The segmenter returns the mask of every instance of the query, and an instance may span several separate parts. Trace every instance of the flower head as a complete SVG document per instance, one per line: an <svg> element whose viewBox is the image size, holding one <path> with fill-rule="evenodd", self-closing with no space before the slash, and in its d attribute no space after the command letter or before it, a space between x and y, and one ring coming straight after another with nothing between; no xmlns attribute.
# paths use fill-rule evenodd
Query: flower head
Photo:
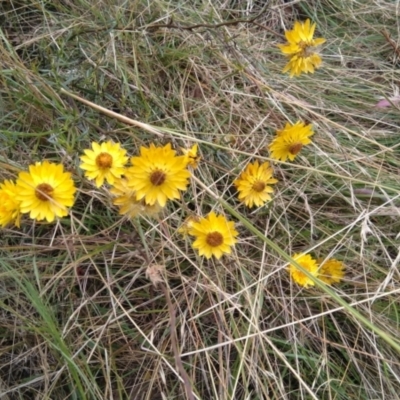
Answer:
<svg viewBox="0 0 400 400"><path fill-rule="evenodd" d="M287 161L286 159L293 161L304 145L307 145L311 143L311 139L308 138L313 135L312 126L311 124L307 125L300 121L293 125L287 122L285 128L277 132L275 137L268 147L271 153L271 157L277 160Z"/></svg>
<svg viewBox="0 0 400 400"><path fill-rule="evenodd" d="M119 214L128 216L129 218L133 218L139 216L147 216L154 217L161 211L162 207L157 203L153 205L148 205L143 200L137 200L136 196L136 192L129 187L127 178L121 178L116 180L113 186L110 191L115 197L113 201L113 204L119 207Z"/></svg>
<svg viewBox="0 0 400 400"><path fill-rule="evenodd" d="M222 215L217 215L212 211L207 217L201 218L199 222L192 222L189 230L189 234L196 237L196 238L193 244L193 248L198 250L199 254L204 256L209 259L214 255L217 259L221 258L223 254L231 254L231 248L237 241L236 237L238 234L234 227L234 222L229 221Z"/></svg>
<svg viewBox="0 0 400 400"><path fill-rule="evenodd" d="M45 219L49 222L54 221L55 217L65 217L68 213L68 208L74 204L74 196L76 189L70 173L64 171L63 165L59 164L54 164L47 161L42 162L38 162L34 165L29 166L29 172L20 172L16 184L16 200L20 202L20 209L22 213L30 213L30 217L39 221Z"/></svg>
<svg viewBox="0 0 400 400"><path fill-rule="evenodd" d="M152 264L147 267L145 274L146 278L150 280L152 284L157 288L158 284L164 282L163 274L164 274L166 269L165 265L159 264Z"/></svg>
<svg viewBox="0 0 400 400"><path fill-rule="evenodd" d="M247 165L246 169L242 173L234 182L235 185L239 193L239 200L243 202L246 206L251 207L255 206L260 207L266 202L271 200L270 193L273 193L273 188L269 186L278 182L276 178L272 178L273 171L268 162L264 162L261 166L257 161Z"/></svg>
<svg viewBox="0 0 400 400"><path fill-rule="evenodd" d="M309 254L296 253L292 257L295 261L312 275L316 277L318 276L318 266L317 261L312 258ZM314 286L314 282L294 264L290 264L289 268L289 272L293 280L298 284L303 287Z"/></svg>
<svg viewBox="0 0 400 400"><path fill-rule="evenodd" d="M194 222L199 222L201 218L195 215L190 215L190 217L189 215L178 229L177 231L183 236L187 236L189 233L191 227Z"/></svg>
<svg viewBox="0 0 400 400"><path fill-rule="evenodd" d="M314 70L320 66L321 62L321 58L318 54L314 53L313 48L324 43L327 39L321 38L313 39L314 32L316 27L315 23L311 25L310 20L308 19L303 23L296 21L293 30L287 31L284 33L287 40L287 44L279 44L278 46L284 54L290 58L288 63L283 70L284 73L290 71L290 77L299 76L302 72L309 73L314 73Z"/></svg>
<svg viewBox="0 0 400 400"><path fill-rule="evenodd" d="M198 163L200 162L201 158L201 156L197 155L198 147L197 143L192 146L192 148L188 149L181 148L182 151L186 159L187 165L195 169L198 167Z"/></svg>
<svg viewBox="0 0 400 400"><path fill-rule="evenodd" d="M95 180L96 186L99 187L103 184L105 180L112 185L116 179L120 178L124 172L124 167L128 160L125 149L121 148L119 143L114 143L111 141L100 143L92 142L92 150L88 149L84 150L85 155L80 156L82 162L80 166L85 172L85 176L91 180Z"/></svg>
<svg viewBox="0 0 400 400"><path fill-rule="evenodd" d="M180 197L179 190L186 190L190 173L186 168L187 162L184 156L176 156L176 152L171 149L171 144L168 143L165 147L157 147L152 143L149 148L141 147L141 152L140 156L131 158L132 167L128 169L129 175L128 184L136 193L137 200L143 199L149 205L153 205L157 203L162 207L164 207L168 199L175 199Z"/></svg>
<svg viewBox="0 0 400 400"><path fill-rule="evenodd" d="M325 261L319 260L320 265L318 277L320 280L329 285L336 283L338 283L343 279L345 267L343 263L335 259L329 259Z"/></svg>
<svg viewBox="0 0 400 400"><path fill-rule="evenodd" d="M0 184L0 226L4 227L10 223L14 223L15 226L20 227L20 202L16 200L17 188L15 183L10 180L6 180Z"/></svg>

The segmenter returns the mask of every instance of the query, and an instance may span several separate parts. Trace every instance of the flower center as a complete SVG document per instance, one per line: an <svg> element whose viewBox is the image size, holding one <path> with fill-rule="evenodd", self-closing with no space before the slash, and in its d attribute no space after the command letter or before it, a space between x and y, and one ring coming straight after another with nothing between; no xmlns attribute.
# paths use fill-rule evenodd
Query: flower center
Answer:
<svg viewBox="0 0 400 400"><path fill-rule="evenodd" d="M302 50L303 51L305 50L307 46L307 42L306 42L302 40L299 42L298 41L298 45Z"/></svg>
<svg viewBox="0 0 400 400"><path fill-rule="evenodd" d="M301 150L303 146L303 144L301 143L294 143L290 145L288 149L291 154L293 155L297 155Z"/></svg>
<svg viewBox="0 0 400 400"><path fill-rule="evenodd" d="M304 41L300 41L298 44L301 50L298 53L298 55L302 58L306 58L311 56L314 52L312 44L312 42Z"/></svg>
<svg viewBox="0 0 400 400"><path fill-rule="evenodd" d="M206 238L206 242L209 246L213 247L217 247L223 244L223 237L221 233L216 231L215 232L209 233Z"/></svg>
<svg viewBox="0 0 400 400"><path fill-rule="evenodd" d="M256 192L260 193L261 192L265 189L266 185L264 182L260 181L256 181L252 186L252 189Z"/></svg>
<svg viewBox="0 0 400 400"><path fill-rule="evenodd" d="M96 158L96 164L99 168L104 169L111 168L112 166L113 160L112 156L108 153L102 152Z"/></svg>
<svg viewBox="0 0 400 400"><path fill-rule="evenodd" d="M159 170L155 170L155 171L151 173L150 178L150 182L155 186L160 186L164 183L166 179L166 175L163 171Z"/></svg>
<svg viewBox="0 0 400 400"><path fill-rule="evenodd" d="M51 198L54 191L53 187L46 183L42 183L37 186L35 190L35 195L39 200L44 201L48 201L50 197Z"/></svg>

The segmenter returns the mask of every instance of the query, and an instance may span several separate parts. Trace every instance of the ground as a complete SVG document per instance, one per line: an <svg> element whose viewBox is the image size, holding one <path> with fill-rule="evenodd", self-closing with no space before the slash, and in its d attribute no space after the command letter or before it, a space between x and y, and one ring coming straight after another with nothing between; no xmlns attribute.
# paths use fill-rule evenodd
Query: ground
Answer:
<svg viewBox="0 0 400 400"><path fill-rule="evenodd" d="M399 294L399 85L399 6L388 0L255 1L89 0L24 1L12 0L0 5L0 181L13 180L35 163L47 160L64 166L76 185L75 201L67 216L50 223L22 216L20 228L11 223L0 229L0 399L11 399L395 399L400 391ZM86 177L79 158L92 143L119 142L130 157L139 155L141 147L170 145L179 154L197 143L200 160L180 198L169 201L158 217L144 216L131 219L119 214L107 182L100 187ZM239 235L229 254L206 259L192 247L193 237L178 231L188 216L206 217L212 210L233 223ZM316 24L315 37L327 39L317 50L323 62L315 72L292 77L282 72L288 60L277 45L286 43L285 32L307 19ZM254 161L269 162L276 180L270 202L250 209L240 200L234 181ZM306 288L290 277L288 266L295 253L308 254L315 260L338 259L346 268L344 278L328 287L315 277ZM269 147L279 129L299 121L312 125L311 143L301 148L294 161L273 160Z"/></svg>

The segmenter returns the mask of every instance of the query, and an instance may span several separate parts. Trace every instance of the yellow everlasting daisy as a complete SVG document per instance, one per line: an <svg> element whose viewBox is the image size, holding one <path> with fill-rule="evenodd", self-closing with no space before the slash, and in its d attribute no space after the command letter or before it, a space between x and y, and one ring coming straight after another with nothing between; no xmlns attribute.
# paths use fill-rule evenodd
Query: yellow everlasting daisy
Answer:
<svg viewBox="0 0 400 400"><path fill-rule="evenodd" d="M136 196L136 192L129 187L127 178L122 178L115 181L114 186L109 190L115 197L113 201L113 204L119 207L119 214L128 216L129 218L133 218L139 216L147 216L154 217L161 211L162 207L157 203L153 205L148 205L143 200L137 200Z"/></svg>
<svg viewBox="0 0 400 400"><path fill-rule="evenodd" d="M223 254L231 254L231 247L234 246L237 241L236 237L238 234L234 227L234 222L229 221L222 215L217 215L212 211L207 217L201 218L199 222L192 222L189 228L189 234L196 237L196 239L192 245L194 249L198 249L199 255L203 255L208 259L214 256L219 260Z"/></svg>
<svg viewBox="0 0 400 400"><path fill-rule="evenodd" d="M325 283L329 285L336 283L338 283L343 279L345 267L342 262L335 259L329 259L324 262L323 260L318 260L321 264L319 270L318 278Z"/></svg>
<svg viewBox="0 0 400 400"><path fill-rule="evenodd" d="M292 257L296 262L311 274L316 277L318 276L318 266L317 261L312 258L309 254L296 253ZM306 287L310 286L314 286L314 282L294 264L290 264L289 271L290 275L294 282L295 282L301 286Z"/></svg>
<svg viewBox="0 0 400 400"><path fill-rule="evenodd" d="M293 125L287 122L285 128L276 132L276 136L268 147L271 153L271 157L277 160L287 161L286 159L293 161L297 155L305 145L312 143L309 137L313 135L312 126L311 124L307 125L300 121Z"/></svg>
<svg viewBox="0 0 400 400"><path fill-rule="evenodd" d="M115 180L121 177L124 172L124 167L128 160L125 149L121 148L120 143L114 143L111 141L100 143L92 142L92 150L88 149L84 150L85 155L80 157L82 161L80 168L86 171L85 176L91 180L95 180L96 186L99 187L103 184L105 179L110 185L114 184Z"/></svg>
<svg viewBox="0 0 400 400"><path fill-rule="evenodd" d="M239 193L238 197L246 206L251 207L255 206L260 207L266 202L271 200L270 193L273 193L273 188L267 185L275 184L279 181L272 177L273 171L268 162L265 162L260 165L258 161L256 162L249 164L239 177L233 182Z"/></svg>
<svg viewBox="0 0 400 400"><path fill-rule="evenodd" d="M18 227L20 226L20 202L16 200L17 188L15 183L10 180L6 180L0 184L0 226L4 227L11 223Z"/></svg>
<svg viewBox="0 0 400 400"><path fill-rule="evenodd" d="M190 172L186 169L187 163L185 156L176 156L176 152L171 149L171 144L168 143L165 147L157 147L152 143L149 148L141 147L140 156L131 158L132 167L128 169L129 174L128 181L129 186L136 192L137 201L143 199L149 205L153 205L157 203L162 207L164 207L168 199L176 199L180 197L179 191L185 191L189 182Z"/></svg>
<svg viewBox="0 0 400 400"><path fill-rule="evenodd" d="M287 40L287 44L279 44L278 46L284 54L290 58L288 63L283 70L284 73L290 71L290 77L299 76L302 72L309 73L314 73L315 69L320 67L322 61L320 56L314 52L313 48L324 43L327 39L321 38L312 39L315 31L316 24L311 24L310 20L308 19L303 23L296 21L293 30L285 31L285 36Z"/></svg>
<svg viewBox="0 0 400 400"><path fill-rule="evenodd" d="M199 222L201 218L195 215L190 215L190 217L189 215L178 229L177 231L183 236L187 236L189 233L191 227L194 222Z"/></svg>
<svg viewBox="0 0 400 400"><path fill-rule="evenodd" d="M186 159L187 165L195 169L198 167L198 163L200 162L201 158L197 153L198 151L198 147L197 143L192 146L192 148L188 149L181 148L182 151Z"/></svg>
<svg viewBox="0 0 400 400"><path fill-rule="evenodd" d="M16 184L16 200L20 202L20 208L22 213L30 213L30 217L39 221L45 219L49 222L54 221L55 217L65 217L68 213L68 208L74 204L74 196L76 189L70 173L64 171L63 165L59 164L54 164L47 161L42 162L38 162L34 165L29 166L29 172L20 172Z"/></svg>

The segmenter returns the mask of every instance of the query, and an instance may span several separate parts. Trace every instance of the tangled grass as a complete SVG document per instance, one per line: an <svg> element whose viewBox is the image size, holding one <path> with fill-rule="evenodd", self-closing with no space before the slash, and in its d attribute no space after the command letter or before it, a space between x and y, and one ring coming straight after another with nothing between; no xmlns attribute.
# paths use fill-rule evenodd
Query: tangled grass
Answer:
<svg viewBox="0 0 400 400"><path fill-rule="evenodd" d="M399 108L392 99L386 108L375 107L380 97L396 98L399 78L399 7L390 0L254 1L114 0L38 1L13 0L2 5L0 39L0 164L0 180L13 179L29 165L44 159L62 163L78 185L78 197L69 216L52 224L24 220L20 228L10 227L0 230L0 399L304 399L397 399L400 388L399 295L400 287L399 262ZM179 201L170 202L159 220L142 218L132 222L118 215L107 190L88 181L79 167L81 154L91 143L110 140L123 144L130 154L138 154L140 147L153 142L188 148L197 142L202 159L188 190ZM274 162L274 199L266 206L250 210L238 201L234 181L250 161L270 161L268 147L276 131L299 120L314 124L313 141L291 162ZM189 214L206 214L213 209L235 220L240 240L231 256L217 260L198 257L187 240L177 231ZM318 37L327 38L321 52L323 63L315 73L292 78L282 72L286 62L276 45L284 42L283 31L308 18L317 24ZM286 269L292 253L311 253L317 258L337 258L346 264L345 281L330 288L319 285L305 289L292 282Z"/></svg>

